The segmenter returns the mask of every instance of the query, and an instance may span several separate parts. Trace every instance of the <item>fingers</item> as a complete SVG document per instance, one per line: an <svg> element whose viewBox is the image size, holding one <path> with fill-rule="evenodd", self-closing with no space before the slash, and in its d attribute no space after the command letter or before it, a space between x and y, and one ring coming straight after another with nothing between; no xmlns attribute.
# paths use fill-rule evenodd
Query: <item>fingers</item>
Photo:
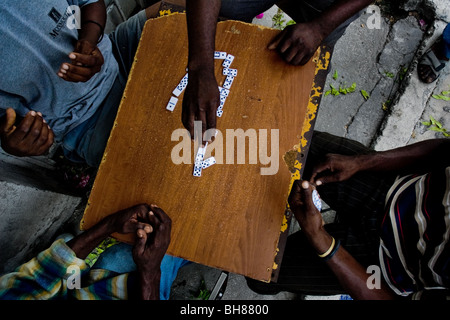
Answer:
<svg viewBox="0 0 450 320"><path fill-rule="evenodd" d="M30 141L34 139L33 144L37 147L36 154L42 154L48 150L53 143L54 137L54 133L46 123L44 119L40 120L36 119L33 126L32 130L28 134L30 137Z"/></svg>
<svg viewBox="0 0 450 320"><path fill-rule="evenodd" d="M319 186L319 185L323 184L323 181L322 181L325 177L318 178L316 179L317 176L321 173L327 170L330 170L330 165L328 161L326 161L318 164L314 167L313 172L311 176L310 181L312 183L314 183Z"/></svg>
<svg viewBox="0 0 450 320"><path fill-rule="evenodd" d="M285 31L282 31L276 35L273 40L269 43L268 48L270 50L275 50L278 46L284 37L285 33Z"/></svg>
<svg viewBox="0 0 450 320"><path fill-rule="evenodd" d="M133 211L136 215L135 228L140 229L147 233L147 234L152 232L155 230L154 229L150 222L149 216L150 210L151 210L149 205L145 204L141 204L136 206L132 209Z"/></svg>
<svg viewBox="0 0 450 320"><path fill-rule="evenodd" d="M288 201L289 205L292 210L295 211L303 204L302 202L300 190L301 188L300 183L301 185L301 181L300 180L296 180L293 184L290 195L289 194Z"/></svg>
<svg viewBox="0 0 450 320"><path fill-rule="evenodd" d="M14 109L12 108L8 108L6 111L4 123L3 121L2 126L2 133L6 134L7 135L13 131L15 130L16 113Z"/></svg>
<svg viewBox="0 0 450 320"><path fill-rule="evenodd" d="M306 26L295 25L287 27L275 37L269 45L268 49L277 51L286 63L297 66L305 65L311 58L317 48L311 42L309 38L311 37Z"/></svg>
<svg viewBox="0 0 450 320"><path fill-rule="evenodd" d="M201 134L202 140L205 133L208 129L212 129L216 128L216 111L218 104L213 103L207 104L207 108L202 108L199 104L195 104L194 108L190 107L193 105L183 104L182 115L182 122L184 126L189 132L193 140L195 137L195 121L201 121L202 126L201 129L202 130Z"/></svg>
<svg viewBox="0 0 450 320"><path fill-rule="evenodd" d="M318 211L314 204L312 197L312 193L315 188L310 182L305 180L301 181L302 180L296 180L292 187L291 193L289 196L288 201L292 211L295 212L302 211L306 212L310 212L310 210Z"/></svg>
<svg viewBox="0 0 450 320"><path fill-rule="evenodd" d="M171 224L171 220L165 212L160 208L155 205L151 205L152 211L150 212L157 221L155 225L155 230L157 230L154 240L154 246L157 248L162 248L167 247L170 242Z"/></svg>
<svg viewBox="0 0 450 320"><path fill-rule="evenodd" d="M201 121L202 127L202 133L201 138L202 136L202 143L203 141L204 132L207 130L206 112L207 111L199 109L197 110L196 119L200 121Z"/></svg>
<svg viewBox="0 0 450 320"><path fill-rule="evenodd" d="M13 141L12 142L19 146L19 145L24 149L23 152L29 152L29 155L40 155L47 151L49 147L53 144L54 138L54 133L43 118L41 113L33 111L30 111L18 125L14 133Z"/></svg>
<svg viewBox="0 0 450 320"><path fill-rule="evenodd" d="M137 230L142 230L146 233L148 234L153 232L153 230L154 230L152 226L146 223L141 222L137 222L136 225Z"/></svg>
<svg viewBox="0 0 450 320"><path fill-rule="evenodd" d="M8 110L9 115L6 121L9 131L3 131L1 135L2 141L2 146L5 151L13 155L22 157L23 156L38 156L43 154L48 151L54 140L54 133L42 117L42 114L31 111L15 126L10 127L13 119L13 113Z"/></svg>
<svg viewBox="0 0 450 320"><path fill-rule="evenodd" d="M304 206L307 211L311 210L313 208L317 209L316 208L313 202L312 197L312 191L313 189L308 181L302 181L301 186L301 193L303 201Z"/></svg>
<svg viewBox="0 0 450 320"><path fill-rule="evenodd" d="M186 94L184 100L183 98L182 115L182 122L184 127L189 131L192 140L193 138L194 140L194 131L195 113L191 111L189 106L187 103Z"/></svg>
<svg viewBox="0 0 450 320"><path fill-rule="evenodd" d="M131 212L135 215L134 222L133 222L136 228L141 229L148 233L155 231L161 230L161 226L163 225L170 230L171 226L171 220L165 212L160 208L154 204L150 205L145 204L141 204L131 208Z"/></svg>
<svg viewBox="0 0 450 320"><path fill-rule="evenodd" d="M189 81L184 95L182 109L182 122L184 126L191 134L191 139L196 139L195 134L200 134L200 132L195 132L195 121L201 121L202 125L201 130L202 128L202 143L204 134L209 129L214 129L216 126L216 111L220 103L220 97L219 88L214 73L214 69L210 70L207 68L205 69L197 70L193 71L189 70Z"/></svg>
<svg viewBox="0 0 450 320"><path fill-rule="evenodd" d="M25 116L19 124L17 124L16 129L14 133L14 140L18 142L24 140L26 136L29 132L35 120L37 115L35 111L29 111Z"/></svg>
<svg viewBox="0 0 450 320"><path fill-rule="evenodd" d="M136 240L134 248L135 253L139 255L143 255L145 251L146 247L147 238L147 234L144 230L140 229L139 228L136 232Z"/></svg>
<svg viewBox="0 0 450 320"><path fill-rule="evenodd" d="M72 60L71 64L67 63L63 63L59 71L57 75L67 81L76 82L85 82L92 78L94 75L100 71L104 61L103 57L100 51L96 47L91 54L84 54L73 52L68 56Z"/></svg>
<svg viewBox="0 0 450 320"><path fill-rule="evenodd" d="M150 206L152 210L151 212L155 213L154 214L163 224L167 225L171 224L171 220L169 216L160 208L156 205L152 204Z"/></svg>
<svg viewBox="0 0 450 320"><path fill-rule="evenodd" d="M98 60L98 56L97 56L93 54L84 54L73 52L68 57L72 60L72 64L76 64L78 63L87 67L91 67L97 65L99 61Z"/></svg>
<svg viewBox="0 0 450 320"><path fill-rule="evenodd" d="M269 45L268 48L270 50L277 50L279 54L284 54L282 58L290 57L291 60L295 55L295 53L289 52L286 51L292 50L292 44L291 37L289 34L289 28L286 28L277 35L272 41Z"/></svg>
<svg viewBox="0 0 450 320"><path fill-rule="evenodd" d="M84 65L75 65L66 63L61 66L60 70L57 75L67 81L76 82L85 82L92 78L93 74L94 75L101 70L101 65L96 65L91 67Z"/></svg>
<svg viewBox="0 0 450 320"><path fill-rule="evenodd" d="M286 39L282 41L277 50L285 62L289 63L289 64L297 66L306 64L308 62L312 55L301 43L293 43L290 39Z"/></svg>

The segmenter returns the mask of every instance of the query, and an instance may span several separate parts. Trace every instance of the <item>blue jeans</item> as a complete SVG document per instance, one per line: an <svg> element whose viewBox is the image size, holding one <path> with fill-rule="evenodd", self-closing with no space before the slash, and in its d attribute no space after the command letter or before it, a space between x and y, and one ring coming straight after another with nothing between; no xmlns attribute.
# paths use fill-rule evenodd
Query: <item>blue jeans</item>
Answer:
<svg viewBox="0 0 450 320"><path fill-rule="evenodd" d="M113 271L121 274L136 271L137 269L132 256L132 250L133 246L123 243L119 243L108 248L101 254L92 268L95 269L103 269ZM190 263L190 262L181 258L165 255L160 266L161 271L160 290L160 300L168 300L170 295L170 291L172 284L175 279L180 268Z"/></svg>
<svg viewBox="0 0 450 320"><path fill-rule="evenodd" d="M450 59L450 23L449 23L444 30L442 35L444 44L444 52L447 59Z"/></svg>
<svg viewBox="0 0 450 320"><path fill-rule="evenodd" d="M114 56L119 65L119 74L114 83L107 97L99 107L96 112L92 117L75 128L65 135L62 145L65 157L74 162L84 162L93 167L98 167L101 161L118 109L139 42L146 19L145 11L143 10L118 26L109 36L112 43Z"/></svg>

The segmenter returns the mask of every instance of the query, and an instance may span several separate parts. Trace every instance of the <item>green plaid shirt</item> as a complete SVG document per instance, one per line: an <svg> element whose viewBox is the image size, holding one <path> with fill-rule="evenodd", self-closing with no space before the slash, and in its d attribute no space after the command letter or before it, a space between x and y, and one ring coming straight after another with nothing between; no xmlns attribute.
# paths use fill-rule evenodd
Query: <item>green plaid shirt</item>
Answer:
<svg viewBox="0 0 450 320"><path fill-rule="evenodd" d="M0 279L0 299L7 300L30 299L40 299L44 300L57 299L100 300L119 299L135 298L128 295L135 291L128 288L136 287L136 279L134 274L118 274L111 271L99 269L92 269L84 260L77 258L75 254L66 244L62 238L52 244L50 248L42 252L35 258L17 268L14 272L3 275Z"/></svg>

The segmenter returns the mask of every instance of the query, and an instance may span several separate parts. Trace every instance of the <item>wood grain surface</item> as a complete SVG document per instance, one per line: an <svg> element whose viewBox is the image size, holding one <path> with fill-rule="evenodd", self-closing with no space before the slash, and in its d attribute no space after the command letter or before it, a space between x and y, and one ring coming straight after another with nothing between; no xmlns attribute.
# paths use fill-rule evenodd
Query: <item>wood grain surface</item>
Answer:
<svg viewBox="0 0 450 320"><path fill-rule="evenodd" d="M87 229L109 214L139 203L155 203L173 219L172 236L168 254L213 267L269 282L289 191L291 174L283 160L283 155L298 144L314 77L315 63L311 61L303 67L292 67L283 62L277 53L266 49L268 43L279 31L234 21L219 22L217 30L216 50L230 53L236 57L231 66L239 70L225 104L223 117L217 119L217 128L223 136L223 164L216 164L204 170L201 177L193 177L194 143L190 141L192 164L174 164L171 157L173 148L182 140L171 141L173 130L182 129L181 117L182 94L173 113L165 109L173 90L186 72L188 45L185 14L176 14L150 20L146 24L116 120L83 217L82 229ZM260 129L267 130L269 155L271 145L270 136L271 128L279 131L278 172L273 175L260 175L260 168L271 166L261 164L259 156L256 164L249 164L249 147L246 143L246 164L227 163L225 153L237 151L226 150L226 129L254 129L259 135ZM219 86L223 83L221 60L216 60L216 75ZM133 243L133 236L114 234L120 240ZM220 149L219 138L207 150Z"/></svg>

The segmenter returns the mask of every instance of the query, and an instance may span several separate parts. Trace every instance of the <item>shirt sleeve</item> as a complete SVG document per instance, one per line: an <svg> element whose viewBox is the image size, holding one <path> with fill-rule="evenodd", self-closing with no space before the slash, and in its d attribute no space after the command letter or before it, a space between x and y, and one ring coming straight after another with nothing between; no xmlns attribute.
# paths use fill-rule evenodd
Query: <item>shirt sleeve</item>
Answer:
<svg viewBox="0 0 450 320"><path fill-rule="evenodd" d="M76 5L80 7L82 7L86 5L98 2L98 0L68 0L69 5Z"/></svg>
<svg viewBox="0 0 450 320"><path fill-rule="evenodd" d="M50 248L38 254L38 256L16 269L16 271L5 275L0 278L0 300L38 299L47 300L54 298L61 298L67 296L67 278L72 275L71 270L80 270L80 279L89 269L84 260L77 258L75 254L66 244L63 239L59 239L52 244Z"/></svg>
<svg viewBox="0 0 450 320"><path fill-rule="evenodd" d="M80 2L79 6L80 4L80 7L82 7L86 5L98 2L98 0L87 0L83 1L78 1Z"/></svg>

